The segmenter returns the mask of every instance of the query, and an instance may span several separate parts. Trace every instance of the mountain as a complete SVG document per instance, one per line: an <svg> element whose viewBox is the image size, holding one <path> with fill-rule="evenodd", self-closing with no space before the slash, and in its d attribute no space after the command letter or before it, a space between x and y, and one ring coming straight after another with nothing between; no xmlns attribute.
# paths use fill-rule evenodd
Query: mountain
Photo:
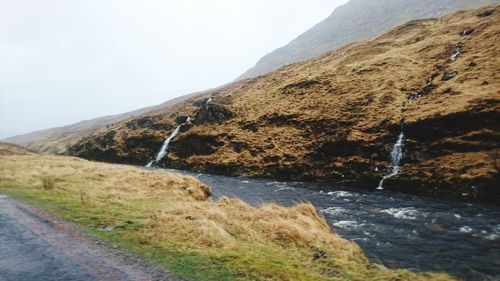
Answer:
<svg viewBox="0 0 500 281"><path fill-rule="evenodd" d="M239 79L251 77L268 72L289 63L303 60L350 43L370 38L389 28L412 19L430 17L454 11L476 7L500 0L424 0L420 1L410 0L352 0L346 4L336 9L331 16L308 31L286 46L275 51L262 59L255 68L242 75ZM108 116L80 122L76 124L43 130L7 138L5 141L28 147L37 151L45 153L62 154L66 153L68 148L74 145L85 136L91 135L115 123L134 118L154 109L161 109L168 110L169 106L181 102L194 96L203 95L204 91L181 97L157 106L141 109L131 112L112 116Z"/></svg>
<svg viewBox="0 0 500 281"><path fill-rule="evenodd" d="M371 38L389 29L411 20L436 17L462 10L476 8L493 3L498 3L499 0L381 0L351 0L346 4L337 8L329 17L283 47L277 49L260 59L255 66L240 76L237 80L255 77L277 69L285 65L314 57L348 44Z"/></svg>
<svg viewBox="0 0 500 281"><path fill-rule="evenodd" d="M57 154L65 154L68 148L74 145L85 136L91 135L101 130L105 130L111 128L116 123L126 120L135 118L145 113L159 109L168 107L184 101L194 96L202 95L205 92L199 92L180 97L166 102L160 105L148 107L133 111L121 114L108 116L82 121L75 124L42 130L7 138L3 141L27 147L40 153Z"/></svg>
<svg viewBox="0 0 500 281"><path fill-rule="evenodd" d="M489 200L500 203L499 177L500 109L500 94L498 37L500 33L500 4L436 19L412 21L395 28L373 40L349 45L317 58L289 65L267 75L240 81L186 100L168 107L145 113L139 117L116 123L112 127L85 137L66 151L70 154L93 160L144 165L154 158L165 139L175 131L180 133L171 141L167 156L157 164L161 166L214 173L278 178L289 180L319 180L375 188L382 177L390 171L391 152L399 134L404 133L404 161L400 174L386 181L385 188L416 194Z"/></svg>

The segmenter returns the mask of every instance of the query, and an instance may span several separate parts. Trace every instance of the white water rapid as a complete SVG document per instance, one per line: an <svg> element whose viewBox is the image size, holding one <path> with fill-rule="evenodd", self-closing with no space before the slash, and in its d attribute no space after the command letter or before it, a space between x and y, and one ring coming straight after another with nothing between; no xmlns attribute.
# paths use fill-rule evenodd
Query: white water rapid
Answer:
<svg viewBox="0 0 500 281"><path fill-rule="evenodd" d="M405 137L403 132L401 132L399 136L397 141L393 147L391 154L390 173L383 177L379 184L380 185L376 188L379 190L384 190L383 185L385 181L386 180L397 175L399 173L401 166L401 162L404 156L403 152L404 144L404 139Z"/></svg>

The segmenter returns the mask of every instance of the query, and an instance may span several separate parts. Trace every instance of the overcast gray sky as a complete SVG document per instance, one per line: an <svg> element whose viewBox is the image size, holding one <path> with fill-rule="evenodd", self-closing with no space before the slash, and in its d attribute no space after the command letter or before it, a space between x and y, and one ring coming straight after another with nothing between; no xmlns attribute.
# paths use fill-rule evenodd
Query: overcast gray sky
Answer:
<svg viewBox="0 0 500 281"><path fill-rule="evenodd" d="M0 138L36 130L73 123L87 119L124 112L161 103L178 96L215 87L231 81L256 63L258 59L270 51L287 43L303 32L328 16L339 5L348 0L117 0L0 0Z"/></svg>

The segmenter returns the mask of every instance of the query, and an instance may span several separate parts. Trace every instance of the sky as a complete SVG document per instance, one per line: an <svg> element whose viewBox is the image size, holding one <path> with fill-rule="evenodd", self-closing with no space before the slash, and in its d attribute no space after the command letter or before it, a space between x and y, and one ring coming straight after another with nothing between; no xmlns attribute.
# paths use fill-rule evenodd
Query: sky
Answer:
<svg viewBox="0 0 500 281"><path fill-rule="evenodd" d="M0 0L0 138L73 123L98 117L126 112L161 103L179 96L220 86L233 80L256 63L263 56L273 50L284 45L331 14L337 6L344 4L347 0L98 0Z"/></svg>

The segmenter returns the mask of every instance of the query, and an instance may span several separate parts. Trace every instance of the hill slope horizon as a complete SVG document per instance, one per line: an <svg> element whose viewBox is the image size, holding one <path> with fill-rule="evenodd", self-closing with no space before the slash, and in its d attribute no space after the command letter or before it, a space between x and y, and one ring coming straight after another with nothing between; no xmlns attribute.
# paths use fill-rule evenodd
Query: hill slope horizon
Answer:
<svg viewBox="0 0 500 281"><path fill-rule="evenodd" d="M327 18L302 34L286 45L275 50L261 58L256 65L237 78L237 80L252 78L276 70L282 66L312 58L348 44L369 39L391 28L412 20L437 17L463 10L467 10L500 2L496 0L374 0L352 0L339 7Z"/></svg>
<svg viewBox="0 0 500 281"><path fill-rule="evenodd" d="M468 9L494 2L499 2L500 0L440 0L436 1L390 0L351 0L346 4L339 7L326 19L310 29L286 46L278 49L266 56L254 67L241 76L237 80L245 79L269 72L289 63L305 60L334 49L339 46L369 38L393 26L411 19L422 18L464 9ZM42 153L63 154L73 145L84 136L90 135L113 124L136 117L156 109L165 109L172 105L186 100L225 87L223 85L214 89L190 94L178 97L156 106L152 106L120 114L107 116L81 121L77 123L58 127L39 130L24 134L17 135L3 139L4 141L27 147ZM260 65L265 66L267 60L273 60L274 53L288 53L288 49L293 50L293 56L297 57L284 63L277 61L261 69ZM357 20L355 21L368 26L362 31L351 26L337 27L347 22L346 18L351 16ZM371 24L373 18L383 18L385 23L378 26ZM415 6L405 6L411 1ZM336 38L339 33L343 33L343 37ZM319 38L317 34L321 34L324 38ZM283 58L283 54L277 56Z"/></svg>
<svg viewBox="0 0 500 281"><path fill-rule="evenodd" d="M161 104L147 107L124 113L100 117L88 120L83 120L79 122L72 124L51 128L39 130L23 134L5 138L2 141L30 148L41 153L54 154L65 154L68 148L74 144L83 137L94 133L102 129L109 128L114 124L125 120L132 119L145 113L168 107L175 104L180 103L187 99L203 94L208 91L203 91L181 96L167 101Z"/></svg>

